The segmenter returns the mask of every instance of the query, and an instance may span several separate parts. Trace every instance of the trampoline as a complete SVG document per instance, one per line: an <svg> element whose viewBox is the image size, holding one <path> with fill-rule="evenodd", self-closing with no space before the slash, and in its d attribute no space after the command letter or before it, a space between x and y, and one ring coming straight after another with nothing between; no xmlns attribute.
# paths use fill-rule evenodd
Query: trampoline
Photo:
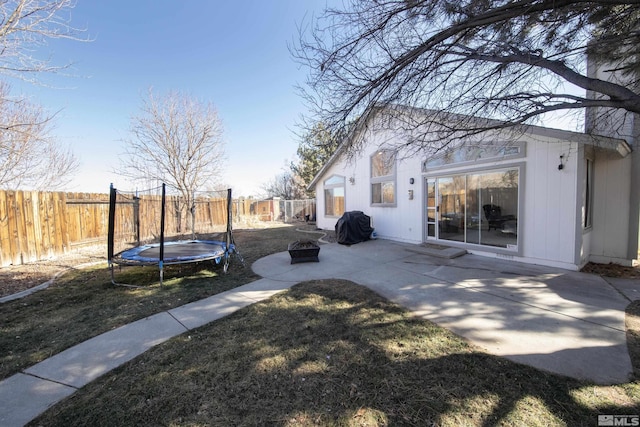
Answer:
<svg viewBox="0 0 640 427"><path fill-rule="evenodd" d="M189 201L183 203L183 210L177 209L182 201L178 195L166 196L166 184L161 185L159 194L151 192L141 195L138 191L134 194L117 191L112 184L110 194L108 246L108 260L111 271L111 282L115 285L132 286L115 282L114 265L127 266L158 266L161 286L163 282L163 269L165 265L185 264L212 261L219 265L223 261L223 272L227 272L231 254L235 255L245 265L235 246L232 233L232 198L230 189L219 192L218 196L199 197L194 193ZM181 214L186 206L191 214L192 237L188 240L165 240L165 228L171 228L170 232L175 238L180 239L180 232L184 232ZM196 224L214 226L219 229L214 232L221 240L212 240L196 239Z"/></svg>
<svg viewBox="0 0 640 427"><path fill-rule="evenodd" d="M210 240L189 240L185 241L173 241L164 243L164 250L163 259L164 265L168 265L197 262L213 260L218 264L224 256L225 258L234 251L234 245L230 243L228 252L226 242ZM157 265L160 261L160 243L139 246L121 252L112 258L113 262L124 265L134 266L137 265Z"/></svg>

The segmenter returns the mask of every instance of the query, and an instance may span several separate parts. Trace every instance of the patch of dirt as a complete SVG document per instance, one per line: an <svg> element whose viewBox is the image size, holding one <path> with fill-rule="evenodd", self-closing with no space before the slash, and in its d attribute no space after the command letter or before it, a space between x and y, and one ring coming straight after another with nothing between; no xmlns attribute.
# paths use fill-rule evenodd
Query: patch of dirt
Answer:
<svg viewBox="0 0 640 427"><path fill-rule="evenodd" d="M59 272L85 264L104 261L106 267L107 255L107 248L105 244L91 246L77 247L70 253L52 258L22 265L13 265L5 267L0 267L0 298L20 292L42 284L50 280ZM251 218L243 218L242 221L234 222L234 228L239 231L256 230L268 228L283 227L284 223L276 221L258 221ZM300 227L311 230L316 230L315 224L300 222ZM321 234L313 234L313 239L317 238Z"/></svg>
<svg viewBox="0 0 640 427"><path fill-rule="evenodd" d="M640 279L640 266L634 267L629 267L611 263L607 264L599 264L590 262L581 269L581 272L589 273L607 277L618 278Z"/></svg>
<svg viewBox="0 0 640 427"><path fill-rule="evenodd" d="M70 268L76 267L83 264L92 263L103 261L106 262L106 245L76 248L73 252L53 258L23 265L14 265L0 268L0 297L6 296L32 288L46 282L54 277L55 274Z"/></svg>

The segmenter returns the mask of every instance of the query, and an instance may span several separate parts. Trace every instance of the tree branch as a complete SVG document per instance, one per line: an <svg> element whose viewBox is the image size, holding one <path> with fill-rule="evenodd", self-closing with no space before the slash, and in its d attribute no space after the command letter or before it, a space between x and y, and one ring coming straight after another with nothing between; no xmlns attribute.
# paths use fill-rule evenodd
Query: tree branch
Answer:
<svg viewBox="0 0 640 427"><path fill-rule="evenodd" d="M606 95L611 99L607 101L602 100L602 105L596 101L589 103L593 106L608 106L616 108L622 108L635 113L640 113L640 96L625 87L621 85L594 78L590 78L579 73L566 66L562 61L554 61L543 58L541 54L514 54L503 56L494 56L476 53L463 56L468 60L474 59L482 61L507 64L514 63L519 63L543 68L548 70L561 77L567 81L579 87Z"/></svg>

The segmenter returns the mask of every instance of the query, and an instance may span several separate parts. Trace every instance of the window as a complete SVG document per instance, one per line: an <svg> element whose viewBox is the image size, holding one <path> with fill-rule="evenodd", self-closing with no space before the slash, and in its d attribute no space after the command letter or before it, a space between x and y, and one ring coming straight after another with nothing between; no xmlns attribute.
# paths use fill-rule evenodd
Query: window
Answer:
<svg viewBox="0 0 640 427"><path fill-rule="evenodd" d="M583 225L584 229L592 227L593 209L593 163L594 163L592 159L586 158L585 183L585 196L584 200L583 221Z"/></svg>
<svg viewBox="0 0 640 427"><path fill-rule="evenodd" d="M340 176L334 175L324 181L325 209L325 216L340 216L344 213L345 207L345 178Z"/></svg>
<svg viewBox="0 0 640 427"><path fill-rule="evenodd" d="M395 154L390 151L379 151L371 156L371 203L374 205L380 205L395 206L396 170L396 161Z"/></svg>
<svg viewBox="0 0 640 427"><path fill-rule="evenodd" d="M422 168L423 172L459 164L472 163L477 164L483 162L516 158L524 156L524 143L520 142L492 141L483 141L481 142L469 142L463 143L447 148L445 152L434 157L429 158L423 162Z"/></svg>

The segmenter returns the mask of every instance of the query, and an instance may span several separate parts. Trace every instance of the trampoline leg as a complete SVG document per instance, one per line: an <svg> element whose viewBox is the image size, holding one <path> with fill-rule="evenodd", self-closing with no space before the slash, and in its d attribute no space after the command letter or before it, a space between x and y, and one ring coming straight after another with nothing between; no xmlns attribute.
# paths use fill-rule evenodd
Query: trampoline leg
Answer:
<svg viewBox="0 0 640 427"><path fill-rule="evenodd" d="M115 275L114 271L115 265L113 264L112 263L109 267L111 271L111 281L112 285L116 286L120 286L132 288L140 288L140 286L127 284L115 282Z"/></svg>
<svg viewBox="0 0 640 427"><path fill-rule="evenodd" d="M116 281L115 283L114 270L114 266L111 262L109 265L111 280L112 285L117 285Z"/></svg>
<svg viewBox="0 0 640 427"><path fill-rule="evenodd" d="M237 261L238 259L240 263L243 268L246 267L245 261L240 253L237 249L234 249L233 255L234 255Z"/></svg>

